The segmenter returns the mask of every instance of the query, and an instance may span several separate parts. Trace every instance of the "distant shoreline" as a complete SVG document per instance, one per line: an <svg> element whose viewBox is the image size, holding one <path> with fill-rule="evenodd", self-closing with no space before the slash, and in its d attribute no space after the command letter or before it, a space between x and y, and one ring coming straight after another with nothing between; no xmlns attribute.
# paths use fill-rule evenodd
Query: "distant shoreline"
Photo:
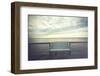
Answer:
<svg viewBox="0 0 100 76"><path fill-rule="evenodd" d="M74 38L34 38L28 39L28 43L45 43L48 42L46 43L51 42L88 42L88 38L86 37L76 37Z"/></svg>

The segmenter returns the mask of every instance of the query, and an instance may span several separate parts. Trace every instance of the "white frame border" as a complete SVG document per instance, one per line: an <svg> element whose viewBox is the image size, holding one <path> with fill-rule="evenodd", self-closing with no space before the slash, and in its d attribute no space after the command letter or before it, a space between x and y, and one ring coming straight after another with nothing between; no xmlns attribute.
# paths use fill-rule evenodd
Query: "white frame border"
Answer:
<svg viewBox="0 0 100 76"><path fill-rule="evenodd" d="M21 43L20 48L21 46L20 51L20 68L21 70L30 69L36 69L51 68L69 67L82 66L90 66L94 65L94 47L95 49L94 42L94 13L96 13L92 10L83 10L69 9L65 9L49 8L33 7L21 7L20 10L20 19L21 17L20 24L20 45ZM79 16L88 17L88 59L70 59L56 60L52 60L36 61L28 61L28 29L27 31L28 27L28 19L27 21L28 17L27 19L28 16L26 15L31 14L47 15L54 15L69 16Z"/></svg>

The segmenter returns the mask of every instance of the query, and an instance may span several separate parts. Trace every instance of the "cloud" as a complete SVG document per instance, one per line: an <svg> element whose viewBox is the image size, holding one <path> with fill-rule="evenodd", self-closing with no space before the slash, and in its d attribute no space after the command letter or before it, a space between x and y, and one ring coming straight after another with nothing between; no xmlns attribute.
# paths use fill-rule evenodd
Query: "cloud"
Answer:
<svg viewBox="0 0 100 76"><path fill-rule="evenodd" d="M75 37L73 36L77 37L75 36L82 37L87 37L88 27L88 18L86 17L70 17L56 16L29 16L29 26L28 24L29 28L29 34L30 36L28 37L36 37L41 38L54 37L59 37L57 36L65 37L69 37L67 36L71 37Z"/></svg>

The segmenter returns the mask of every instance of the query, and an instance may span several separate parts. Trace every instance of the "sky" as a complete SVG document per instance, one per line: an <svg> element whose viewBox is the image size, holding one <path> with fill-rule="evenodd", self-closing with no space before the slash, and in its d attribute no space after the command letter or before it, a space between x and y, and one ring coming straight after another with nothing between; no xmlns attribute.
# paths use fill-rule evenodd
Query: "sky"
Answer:
<svg viewBox="0 0 100 76"><path fill-rule="evenodd" d="M86 17L82 17L66 16L50 16L34 15L29 15L28 18L28 28L29 38L59 38L57 37L62 38L81 37L87 37L88 35L88 18Z"/></svg>

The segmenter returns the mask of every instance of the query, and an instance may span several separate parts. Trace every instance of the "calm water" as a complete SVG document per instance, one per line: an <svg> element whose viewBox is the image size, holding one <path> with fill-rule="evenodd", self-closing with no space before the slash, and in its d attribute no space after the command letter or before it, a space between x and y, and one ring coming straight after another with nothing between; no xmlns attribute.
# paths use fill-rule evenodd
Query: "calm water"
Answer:
<svg viewBox="0 0 100 76"><path fill-rule="evenodd" d="M28 48L28 60L45 60L60 59L72 59L87 58L88 56L88 43L86 42L70 42L72 43L64 42L58 42L60 43L56 42L52 42L54 43L29 43ZM53 50L50 49L57 49L52 51ZM60 49L59 51L57 50Z"/></svg>

